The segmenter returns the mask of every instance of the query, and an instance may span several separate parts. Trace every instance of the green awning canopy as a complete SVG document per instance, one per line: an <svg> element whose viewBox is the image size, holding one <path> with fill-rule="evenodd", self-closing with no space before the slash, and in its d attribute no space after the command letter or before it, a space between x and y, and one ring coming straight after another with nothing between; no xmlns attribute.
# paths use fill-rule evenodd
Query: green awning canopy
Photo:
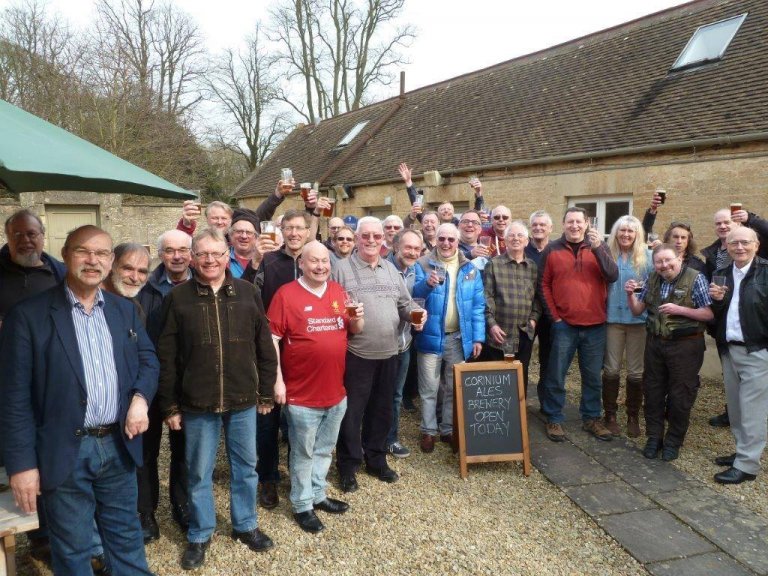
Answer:
<svg viewBox="0 0 768 576"><path fill-rule="evenodd" d="M183 189L151 173L134 165L71 133L0 99L0 183L15 193L34 191L80 191L144 195L186 199L197 197L194 193Z"/></svg>

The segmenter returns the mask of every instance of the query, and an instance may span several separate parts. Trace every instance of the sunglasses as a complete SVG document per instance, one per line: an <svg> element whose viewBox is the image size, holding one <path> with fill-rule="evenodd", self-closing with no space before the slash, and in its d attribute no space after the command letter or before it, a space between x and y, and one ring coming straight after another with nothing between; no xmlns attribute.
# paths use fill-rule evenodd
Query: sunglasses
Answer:
<svg viewBox="0 0 768 576"><path fill-rule="evenodd" d="M379 241L383 239L384 235L381 233L375 233L370 232L366 233L361 233L360 236L363 240L369 240L372 238L377 241Z"/></svg>
<svg viewBox="0 0 768 576"><path fill-rule="evenodd" d="M383 227L387 230L400 230L402 227L403 226L395 225L386 225Z"/></svg>
<svg viewBox="0 0 768 576"><path fill-rule="evenodd" d="M337 236L336 239L336 241L341 242L353 242L354 239L351 237L345 237Z"/></svg>
<svg viewBox="0 0 768 576"><path fill-rule="evenodd" d="M493 216L494 221L495 220L505 220L505 221L510 219L510 216L506 215L497 214Z"/></svg>
<svg viewBox="0 0 768 576"><path fill-rule="evenodd" d="M456 243L457 239L453 237L438 237L438 241L442 243L447 242L451 244Z"/></svg>

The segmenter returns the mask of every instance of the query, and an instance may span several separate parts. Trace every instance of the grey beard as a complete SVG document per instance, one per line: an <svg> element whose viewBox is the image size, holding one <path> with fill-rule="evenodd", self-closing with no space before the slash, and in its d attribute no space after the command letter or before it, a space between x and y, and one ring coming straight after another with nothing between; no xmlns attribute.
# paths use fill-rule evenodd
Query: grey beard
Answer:
<svg viewBox="0 0 768 576"><path fill-rule="evenodd" d="M36 267L42 264L40 256L37 252L32 252L28 254L19 254L17 253L13 259L12 258L13 262L22 267Z"/></svg>

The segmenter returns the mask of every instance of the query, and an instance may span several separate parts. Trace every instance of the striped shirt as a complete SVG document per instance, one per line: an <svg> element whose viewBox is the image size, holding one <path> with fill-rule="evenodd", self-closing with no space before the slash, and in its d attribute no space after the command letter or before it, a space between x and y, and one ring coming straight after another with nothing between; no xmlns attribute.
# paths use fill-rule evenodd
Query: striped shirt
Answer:
<svg viewBox="0 0 768 576"><path fill-rule="evenodd" d="M114 357L112 337L107 324L103 309L105 302L100 288L97 292L95 303L89 315L84 307L77 299L69 287L65 285L67 298L71 306L71 313L74 325L78 347L84 371L87 395L87 404L84 427L89 428L113 424L118 421L119 395L118 379Z"/></svg>

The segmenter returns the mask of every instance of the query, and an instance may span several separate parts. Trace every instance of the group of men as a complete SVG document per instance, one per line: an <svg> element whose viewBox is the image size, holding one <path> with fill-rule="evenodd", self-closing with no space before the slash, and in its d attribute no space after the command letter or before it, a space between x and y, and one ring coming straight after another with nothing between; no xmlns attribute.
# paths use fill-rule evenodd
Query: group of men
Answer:
<svg viewBox="0 0 768 576"><path fill-rule="evenodd" d="M5 221L7 244L0 251L0 356L3 369L2 454L16 501L24 512L41 511L56 573L88 573L96 549L103 545L105 569L115 574L150 574L142 545L160 536L155 514L159 498L158 458L163 425L169 429L171 511L189 541L180 564L187 570L201 566L216 525L212 480L219 435L224 428L230 476L232 538L257 552L272 547L272 540L258 528L257 503L268 510L279 505L279 431L286 428L289 442L290 504L298 527L313 534L325 528L316 511L341 515L349 504L326 495L326 480L335 448L340 490L355 492L360 469L387 484L399 480L386 456L407 457L410 452L399 440L399 413L410 366L415 363L421 404L420 450L431 453L438 441L453 444L453 364L469 361L498 360L511 353L523 363L526 394L533 341L538 334L541 372L537 392L550 440L564 441L565 374L578 350L582 387L580 410L584 429L602 441L613 438L601 419L601 372L606 341L606 287L617 279L617 267L599 231L589 228L586 211L576 206L565 211L560 239L550 241L553 223L547 212L536 211L523 223L505 205L486 210L479 179L471 180L476 206L457 217L450 202L429 213L413 187L408 166L398 167L414 206L406 217L330 219L327 242L314 241L325 199L310 191L303 210L288 210L277 222L277 234L261 233L261 222L269 221L293 183L282 183L256 211L237 210L215 201L206 207L206 228L192 236L202 215L198 203L186 202L178 227L159 236L157 248L160 264L150 273L150 254L144 246L128 242L113 248L111 236L95 226L82 226L69 234L62 252L63 264L43 252L44 226L34 213L22 210ZM713 275L727 278L719 285L685 267L671 245L653 248L654 271L637 295L633 281L626 284L627 303L636 315L648 310L648 342L645 370L647 456L654 458L667 438L682 444L688 416L672 420L668 409L690 412L698 381L705 323L712 321L723 363L728 409L737 452L717 460L728 468L715 479L725 484L754 479L765 444L768 403L768 302L764 289L768 262L756 255L761 243L751 227L732 225L723 236ZM653 395L681 394L665 411ZM670 393L671 372L687 383Z"/></svg>

